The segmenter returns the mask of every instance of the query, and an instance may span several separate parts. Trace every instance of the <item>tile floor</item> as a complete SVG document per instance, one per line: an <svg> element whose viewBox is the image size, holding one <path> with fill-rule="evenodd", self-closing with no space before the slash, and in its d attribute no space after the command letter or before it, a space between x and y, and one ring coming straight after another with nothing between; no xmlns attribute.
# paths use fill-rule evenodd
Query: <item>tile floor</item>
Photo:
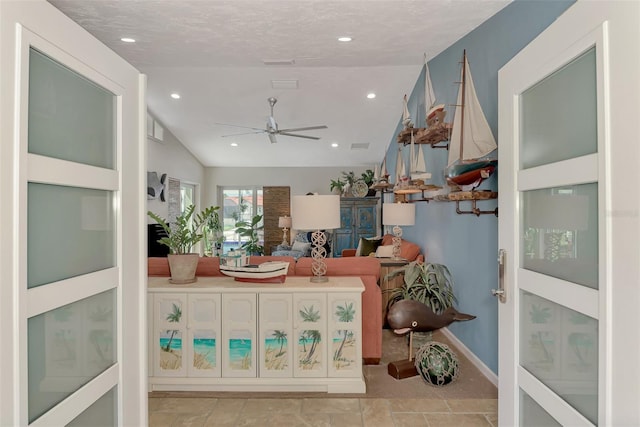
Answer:
<svg viewBox="0 0 640 427"><path fill-rule="evenodd" d="M385 329L383 336L383 358L378 366L365 366L363 370L367 386L367 393L355 395L331 395L324 393L279 393L277 398L273 393L230 393L214 392L188 393L154 392L149 395L149 423L151 427L178 426L312 426L340 427L361 426L365 427L474 426L497 427L497 389L463 356L458 352L459 366L459 377L455 382L443 387L434 387L427 384L418 376L401 380L397 380L387 374L387 362L403 359L407 353L406 340ZM432 339L451 345L443 335L435 332Z"/></svg>
<svg viewBox="0 0 640 427"><path fill-rule="evenodd" d="M149 399L149 416L150 426L158 427L191 426L318 426L345 427L358 426L369 427L474 426L497 427L497 399L394 399L370 398L246 398L163 397Z"/></svg>

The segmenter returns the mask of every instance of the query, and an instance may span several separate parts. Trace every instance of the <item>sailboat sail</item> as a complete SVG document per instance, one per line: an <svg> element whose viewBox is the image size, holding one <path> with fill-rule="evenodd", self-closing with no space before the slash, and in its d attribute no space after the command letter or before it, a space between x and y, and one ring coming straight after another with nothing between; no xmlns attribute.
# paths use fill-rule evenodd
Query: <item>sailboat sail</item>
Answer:
<svg viewBox="0 0 640 427"><path fill-rule="evenodd" d="M401 148L400 147L397 154L396 167L396 178L395 187L401 187L406 186L408 182L408 178L407 176Z"/></svg>
<svg viewBox="0 0 640 427"><path fill-rule="evenodd" d="M429 66L428 68L427 56L425 52L424 56L425 68L425 118L428 118L430 112L432 108L436 107L435 102L436 104L436 99L435 94L431 80L430 75Z"/></svg>
<svg viewBox="0 0 640 427"><path fill-rule="evenodd" d="M465 51L463 58L463 63L461 75L461 86L458 94L452 133L450 138L447 177L448 182L458 185L477 185L492 173L497 163L496 159L483 158L496 149L497 145L477 97Z"/></svg>
<svg viewBox="0 0 640 427"><path fill-rule="evenodd" d="M408 101L407 96L405 93L403 100L403 108L402 123L405 129L413 127L413 122L410 115L408 108Z"/></svg>
<svg viewBox="0 0 640 427"><path fill-rule="evenodd" d="M415 140L413 134L411 135L410 158L410 162L411 166L410 171L411 180L426 180L431 179L431 173L426 172L426 167L421 143L418 146L417 154L414 148Z"/></svg>

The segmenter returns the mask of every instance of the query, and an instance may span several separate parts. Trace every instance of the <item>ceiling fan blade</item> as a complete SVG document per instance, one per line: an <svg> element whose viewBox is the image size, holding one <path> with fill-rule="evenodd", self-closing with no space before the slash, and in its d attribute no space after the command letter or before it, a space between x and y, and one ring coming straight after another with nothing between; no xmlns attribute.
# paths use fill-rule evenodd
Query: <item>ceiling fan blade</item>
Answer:
<svg viewBox="0 0 640 427"><path fill-rule="evenodd" d="M268 135L269 139L272 144L277 143L276 135L272 133L268 133Z"/></svg>
<svg viewBox="0 0 640 427"><path fill-rule="evenodd" d="M329 128L325 125L322 125L318 126L313 126L309 127L295 128L283 129L278 132L284 132L300 131L313 130L321 129L325 129Z"/></svg>
<svg viewBox="0 0 640 427"><path fill-rule="evenodd" d="M235 127L248 129L252 129L258 131L264 131L264 129L257 128L231 124L224 123L220 123L214 122L214 124L218 125Z"/></svg>
<svg viewBox="0 0 640 427"><path fill-rule="evenodd" d="M318 137L304 135L287 133L283 132L278 132L279 135L283 135L287 136L303 138L317 140L321 139Z"/></svg>
<svg viewBox="0 0 640 427"><path fill-rule="evenodd" d="M253 134L263 133L266 131L264 130L258 130L251 132L247 132L231 134L223 135L221 136L222 138L227 137L244 135Z"/></svg>

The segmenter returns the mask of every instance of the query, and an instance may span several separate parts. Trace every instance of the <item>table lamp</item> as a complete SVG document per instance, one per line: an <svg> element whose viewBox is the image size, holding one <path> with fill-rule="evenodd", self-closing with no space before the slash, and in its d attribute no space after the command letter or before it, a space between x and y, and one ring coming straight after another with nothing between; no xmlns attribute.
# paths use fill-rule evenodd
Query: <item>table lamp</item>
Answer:
<svg viewBox="0 0 640 427"><path fill-rule="evenodd" d="M279 217L278 226L278 227L283 229L283 238L282 245L288 245L287 238L287 230L291 228L292 224L292 218L288 216L284 215L286 216Z"/></svg>
<svg viewBox="0 0 640 427"><path fill-rule="evenodd" d="M310 280L312 282L324 282L329 281L325 275L327 268L324 260L327 254L324 246L326 242L326 235L322 230L327 230L341 227L340 214L340 196L336 195L303 195L303 196L292 196L292 228L299 230L314 230L311 238L312 248L311 255L313 259L312 264L312 269L313 275Z"/></svg>
<svg viewBox="0 0 640 427"><path fill-rule="evenodd" d="M401 247L402 230L400 226L407 225L415 225L415 205L408 203L387 203L383 205L383 225L393 226L392 230L394 235L392 240L393 248L393 259L400 259Z"/></svg>

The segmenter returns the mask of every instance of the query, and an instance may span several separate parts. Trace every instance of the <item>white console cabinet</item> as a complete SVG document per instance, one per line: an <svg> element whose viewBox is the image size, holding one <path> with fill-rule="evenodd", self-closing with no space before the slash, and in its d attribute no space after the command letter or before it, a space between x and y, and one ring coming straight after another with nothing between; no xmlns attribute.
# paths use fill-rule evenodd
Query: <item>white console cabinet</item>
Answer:
<svg viewBox="0 0 640 427"><path fill-rule="evenodd" d="M170 285L167 278L148 278L149 318L150 390L263 391L324 391L332 393L364 393L366 389L362 372L361 298L364 286L358 277L331 277L327 283L311 283L308 277L287 277L285 284L257 284L238 282L226 277L200 277L196 283L185 285Z"/></svg>

